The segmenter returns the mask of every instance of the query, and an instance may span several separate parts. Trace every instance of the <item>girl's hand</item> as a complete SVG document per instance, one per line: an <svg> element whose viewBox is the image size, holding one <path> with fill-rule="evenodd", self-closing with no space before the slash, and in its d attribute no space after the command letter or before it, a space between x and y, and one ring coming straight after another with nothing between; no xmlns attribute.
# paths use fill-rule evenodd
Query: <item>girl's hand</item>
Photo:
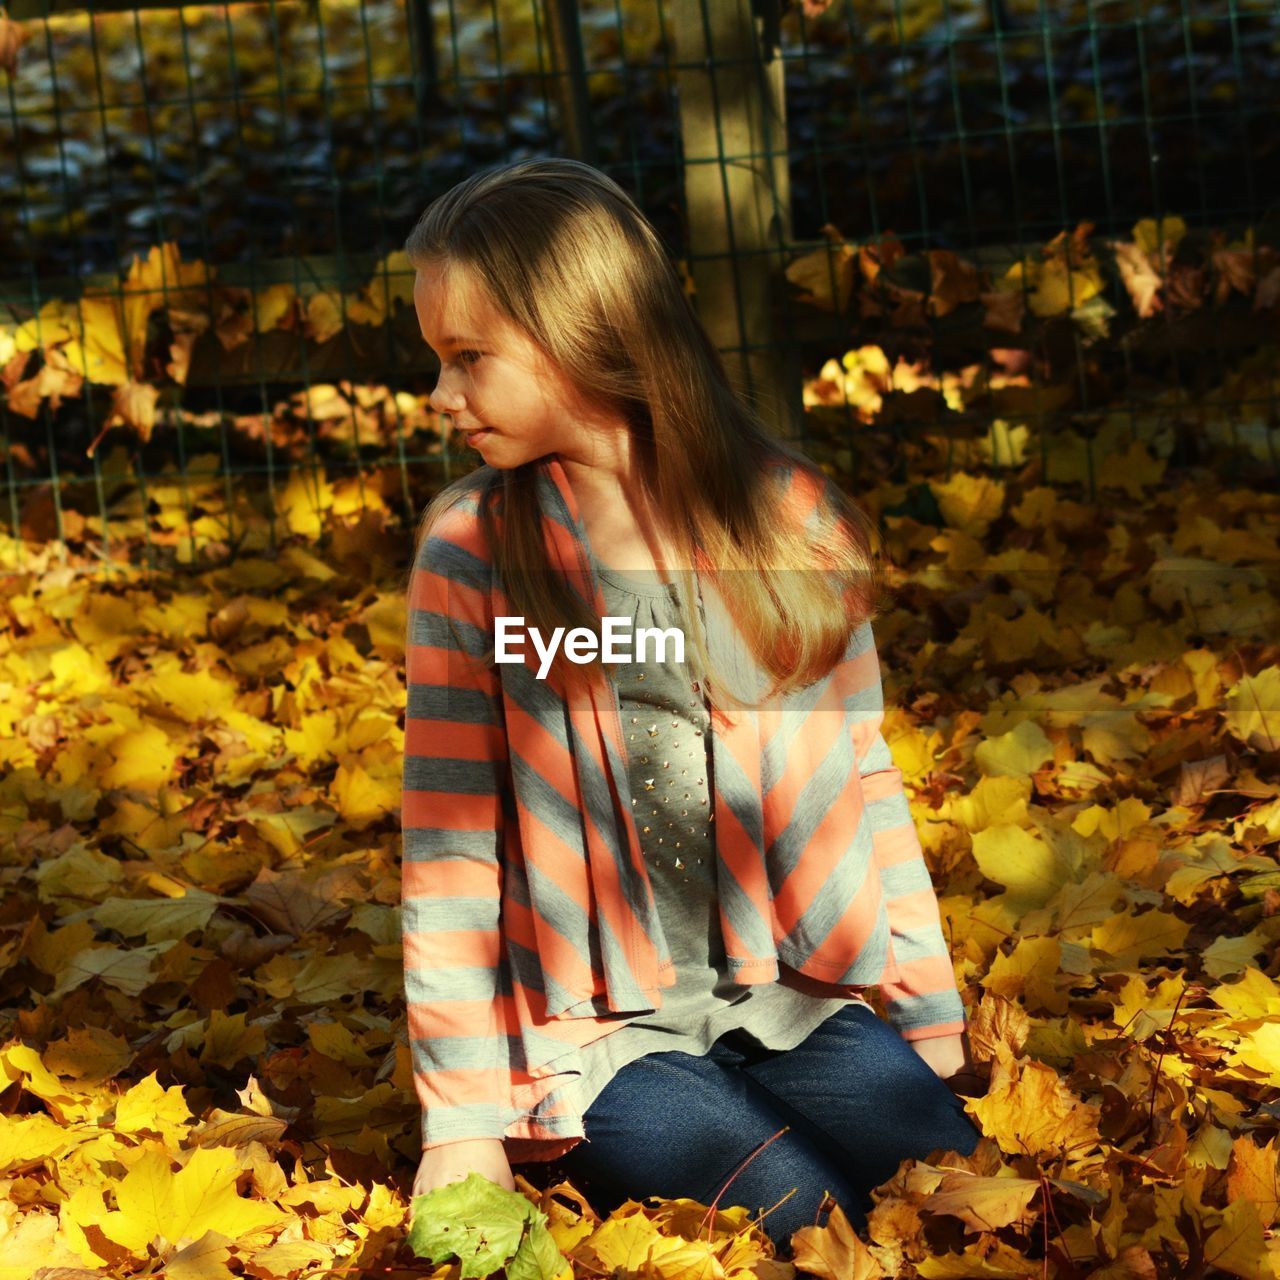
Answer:
<svg viewBox="0 0 1280 1280"><path fill-rule="evenodd" d="M986 1087L986 1079L977 1069L972 1058L967 1033L960 1033L909 1041L913 1049L956 1094L964 1096L982 1096Z"/></svg>
<svg viewBox="0 0 1280 1280"><path fill-rule="evenodd" d="M502 1140L497 1138L458 1140L424 1149L412 1190L412 1197L425 1195L437 1188L453 1181L465 1179L473 1171L509 1191L515 1191L515 1184Z"/></svg>

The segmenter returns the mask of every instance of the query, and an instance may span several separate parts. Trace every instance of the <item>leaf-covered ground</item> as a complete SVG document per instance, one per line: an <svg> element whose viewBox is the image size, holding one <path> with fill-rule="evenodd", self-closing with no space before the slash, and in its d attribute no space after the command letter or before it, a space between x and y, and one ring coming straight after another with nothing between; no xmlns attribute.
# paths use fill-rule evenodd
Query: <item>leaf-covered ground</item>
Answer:
<svg viewBox="0 0 1280 1280"><path fill-rule="evenodd" d="M908 1162L881 1188L865 1242L838 1216L796 1235L794 1262L781 1262L727 1189L711 1222L691 1203L629 1202L600 1222L586 1196L551 1198L546 1167L518 1166L520 1193L544 1212L557 1249L527 1252L509 1274L791 1277L798 1269L820 1276L1275 1277L1280 1066L1280 602L1280 496L1220 485L1208 471L1177 473L1127 438L1105 455L1098 503L1042 481L1034 451L998 476L975 454L971 471L939 468L947 441L926 439L910 484L879 480L858 495L882 522L899 598L878 628L889 708L885 725L932 868L987 1090L966 1103L984 1136L974 1156ZM213 509L221 484L152 485L153 508L114 511L111 576L89 554L1 542L0 722L0 1280L85 1275L198 1278L458 1273L415 1258L406 1239L419 1119L404 1033L398 917L406 560L412 532L391 514L374 482L320 475L277 494L275 555L249 502L235 564L146 580L126 565L147 539L186 545L191 488ZM455 1187L456 1204L494 1238L518 1242L520 1213ZM812 452L837 476L847 441L815 439Z"/></svg>

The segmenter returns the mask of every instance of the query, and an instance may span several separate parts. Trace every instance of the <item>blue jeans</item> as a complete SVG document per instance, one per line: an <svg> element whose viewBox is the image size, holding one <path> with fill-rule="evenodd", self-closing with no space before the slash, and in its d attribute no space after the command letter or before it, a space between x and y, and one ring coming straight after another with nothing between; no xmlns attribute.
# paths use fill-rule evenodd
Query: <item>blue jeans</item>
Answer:
<svg viewBox="0 0 1280 1280"><path fill-rule="evenodd" d="M583 1115L586 1138L558 1161L572 1180L577 1175L590 1183L592 1205L604 1217L626 1199L687 1197L709 1206L740 1162L786 1124L792 1127L737 1174L718 1207L746 1206L755 1219L795 1188L797 1192L766 1216L761 1225L783 1258L790 1256L790 1235L800 1227L815 1224L825 1191L830 1193L858 1231L866 1227L865 1212L874 1206L869 1191L888 1180L906 1157L925 1158L938 1147L971 1156L981 1135L958 1098L894 1029L863 1004L842 1007L792 1050L768 1050L739 1030L723 1034L702 1057L675 1050L648 1054L622 1067Z"/></svg>

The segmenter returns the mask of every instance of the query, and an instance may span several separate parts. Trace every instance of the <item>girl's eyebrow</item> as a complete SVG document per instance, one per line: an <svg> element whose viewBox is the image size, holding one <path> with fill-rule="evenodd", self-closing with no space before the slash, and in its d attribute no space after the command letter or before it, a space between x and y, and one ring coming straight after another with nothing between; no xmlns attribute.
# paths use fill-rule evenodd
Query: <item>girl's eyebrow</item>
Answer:
<svg viewBox="0 0 1280 1280"><path fill-rule="evenodd" d="M483 345L484 339L453 335L442 339L442 347L456 346L464 344ZM432 346L428 341L427 346ZM433 353L436 348L432 347Z"/></svg>

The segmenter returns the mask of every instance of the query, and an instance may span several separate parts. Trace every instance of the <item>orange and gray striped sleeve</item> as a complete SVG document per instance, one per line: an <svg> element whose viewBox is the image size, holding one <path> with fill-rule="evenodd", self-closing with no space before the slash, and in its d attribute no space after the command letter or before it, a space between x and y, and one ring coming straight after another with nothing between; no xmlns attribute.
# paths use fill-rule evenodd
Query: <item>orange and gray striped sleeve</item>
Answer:
<svg viewBox="0 0 1280 1280"><path fill-rule="evenodd" d="M493 631L489 598L491 566L473 503L463 501L440 516L419 549L407 589L406 700L402 813L402 928L408 1032L415 1089L421 1104L423 1146L480 1137L502 1138L508 1117L510 992L502 992L500 927L507 745L499 682L492 660Z"/></svg>
<svg viewBox="0 0 1280 1280"><path fill-rule="evenodd" d="M846 714L852 726L867 817L872 830L873 854L879 869L885 900L893 955L899 966L899 978L879 984L887 1019L906 1041L962 1033L966 1027L964 1006L956 985L953 965L942 927L937 897L906 796L901 771L896 767L881 729L884 711L882 680L872 626L867 620L852 633L843 663Z"/></svg>

